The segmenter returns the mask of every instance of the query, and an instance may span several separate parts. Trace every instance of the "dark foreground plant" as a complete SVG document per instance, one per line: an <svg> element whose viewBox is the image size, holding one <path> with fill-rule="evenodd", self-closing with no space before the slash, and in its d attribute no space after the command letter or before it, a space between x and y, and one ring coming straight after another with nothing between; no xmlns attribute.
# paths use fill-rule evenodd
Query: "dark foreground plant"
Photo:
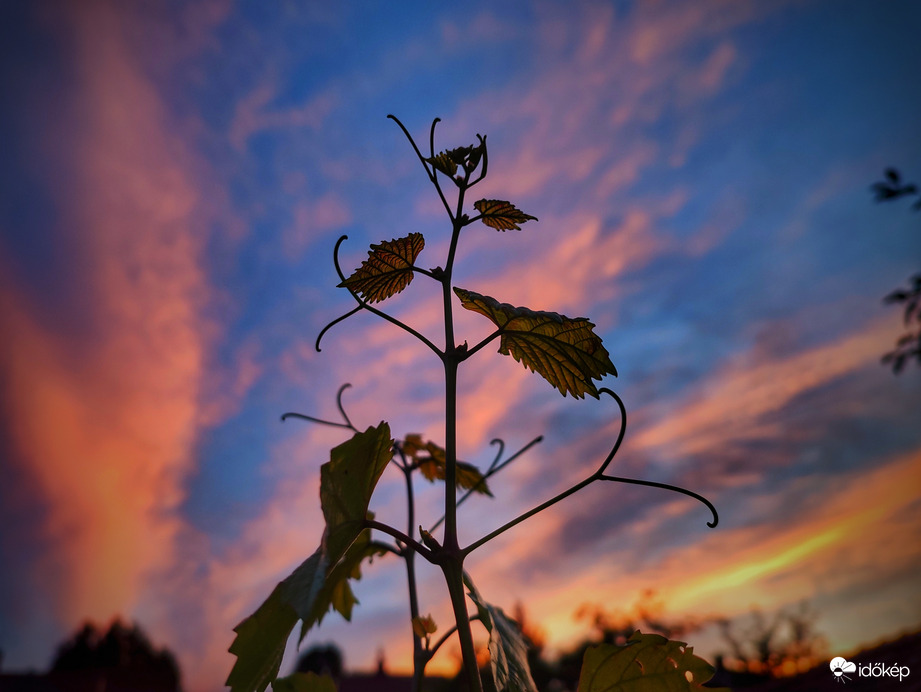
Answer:
<svg viewBox="0 0 921 692"><path fill-rule="evenodd" d="M477 143L436 153L434 145L436 118L430 129L429 156L424 156L400 120L389 115L400 126L439 197L451 225L449 250L443 264L430 269L415 264L426 243L420 232L372 245L366 261L347 278L339 267L339 249L346 236L336 242L333 258L341 284L356 301L356 307L327 325L317 338L316 349L328 328L364 309L414 336L442 362L445 381L445 438L443 447L414 433L395 440L386 421L362 431L354 426L342 404L343 385L336 396L341 422L293 413L283 415L343 428L353 433L350 439L331 451L330 461L321 466L320 501L326 524L320 547L272 591L266 602L234 629L237 635L229 650L238 657L226 683L236 692L263 691L270 682L275 690L332 690L332 680L302 673L277 679L287 640L298 620L302 621L300 639L333 608L349 620L356 601L349 582L360 577L360 565L378 555L394 554L405 562L409 592L409 619L414 651L414 690L420 690L426 665L445 642L457 636L463 659L463 674L470 691L483 690L470 622L475 621L488 632L489 668L497 690L536 691L528 666L526 646L517 623L483 597L464 568L465 558L487 542L596 481L631 483L677 491L703 502L712 512L711 528L719 521L711 502L691 491L666 484L609 475L606 470L623 441L627 412L618 394L594 382L617 372L590 320L512 306L451 283L461 231L478 221L498 231L520 230L522 224L536 219L504 200L481 199L473 203L474 215L465 214L466 193L487 176L488 160L486 137L477 135ZM611 398L618 408L621 428L608 455L585 479L464 547L458 543L457 508L473 493L491 495L487 480L541 440L539 436L507 458L500 439L495 459L485 472L457 459L457 378L460 365L497 339L500 353L511 356L566 395ZM657 691L697 688L711 676L713 670L681 642L637 632L626 647L602 645L586 652L579 691L623 689ZM374 305L405 289L418 273L430 279L441 292L444 322L443 347ZM456 622L437 639L435 622L421 610L417 595L415 565L417 556L442 569ZM371 496L385 468L392 464L404 475L408 518L406 532L376 520L368 510ZM430 481L444 481L444 516L426 529L416 523L412 477L417 471ZM453 313L456 299L462 308L484 315L496 329L473 347L455 337ZM444 181L457 190L450 200L442 186ZM468 614L468 597L475 610Z"/></svg>

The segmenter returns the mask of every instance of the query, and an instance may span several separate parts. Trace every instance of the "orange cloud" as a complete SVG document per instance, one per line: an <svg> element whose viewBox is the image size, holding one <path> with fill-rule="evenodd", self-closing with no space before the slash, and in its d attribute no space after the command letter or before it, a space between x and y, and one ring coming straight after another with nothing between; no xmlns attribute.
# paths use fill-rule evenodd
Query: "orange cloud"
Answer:
<svg viewBox="0 0 921 692"><path fill-rule="evenodd" d="M897 586L895 574L908 573L921 562L921 550L915 537L921 528L921 518L915 506L921 475L921 452L916 451L836 481L829 480L829 492L816 496L815 503L784 523L711 531L687 546L670 550L663 559L638 570L621 560L628 554L623 537L613 531L604 545L593 543L586 561L572 556L555 568L550 560L537 578L521 572L520 562L545 550L552 552L558 537L560 507L541 514L497 541L497 546L477 554L470 567L484 596L504 607L521 599L535 621L547 632L550 649L562 650L588 635L586 624L572 617L578 606L591 602L613 610L635 601L646 588L657 591L670 615L733 616L746 613L754 606L767 610L788 606L803 599L828 598L864 584L875 584L879 590ZM864 605L836 620L837 629L825 629L833 649L843 651L917 623L917 610L903 603L901 607L880 617L883 608L877 607L869 620L860 614ZM686 509L682 500L660 509L653 518L628 526L630 535L639 539L672 514ZM824 621L833 621L835 613L822 613Z"/></svg>
<svg viewBox="0 0 921 692"><path fill-rule="evenodd" d="M199 216L198 170L183 141L172 134L168 115L154 87L143 74L125 40L125 20L105 4L83 4L67 18L75 83L70 99L53 105L61 110L61 130L49 140L72 186L64 189L60 204L65 232L78 240L74 258L74 288L82 293L81 334L75 337L59 328L53 314L42 313L18 287L4 284L0 302L8 376L3 394L16 458L32 477L48 510L40 531L48 542L46 556L34 577L68 627L87 617L104 620L115 614L130 614L139 602L149 573L171 560L181 522L175 514L184 497L183 482L193 467L203 372L214 329L201 315L211 290L199 263L207 225Z"/></svg>
<svg viewBox="0 0 921 692"><path fill-rule="evenodd" d="M702 390L682 403L666 417L632 436L629 443L633 449L666 447L673 451L674 458L717 448L729 441L783 434L781 429L762 420L766 415L782 408L796 396L841 377L869 364L876 364L881 353L885 352L891 339L891 325L878 320L863 330L790 356L766 357L750 354L739 358L708 378Z"/></svg>
<svg viewBox="0 0 921 692"><path fill-rule="evenodd" d="M839 483L829 478L828 492L786 526L775 526L770 534L761 529L740 529L725 537L710 536L692 550L700 557L709 554L708 570L695 576L684 573L681 585L668 589L667 601L678 611L707 607L731 614L744 612L754 603L770 608L845 589L864 580L885 589L890 576L920 563L921 549L914 537L921 528L921 517L914 507L921 478L921 451L914 451L867 471L851 474ZM912 614L908 608L900 614L909 621L887 623L850 621L848 629L829 633L832 645L843 650L912 624ZM690 553L669 558L670 568L695 562ZM723 550L716 550L716 542L723 543Z"/></svg>
<svg viewBox="0 0 921 692"><path fill-rule="evenodd" d="M583 316L592 306L611 300L617 292L616 279L626 271L635 271L671 245L670 241L655 231L655 219L651 214L637 208L629 208L618 224L607 224L597 215L575 214L567 218L548 218L527 229L528 237L513 241L522 246L514 259L508 258L506 268L490 276L478 276L460 285L494 297L498 300L539 310L558 312L572 317ZM496 238L480 237L461 249L465 256L476 256L479 247ZM603 328L609 327L612 317L588 315Z"/></svg>

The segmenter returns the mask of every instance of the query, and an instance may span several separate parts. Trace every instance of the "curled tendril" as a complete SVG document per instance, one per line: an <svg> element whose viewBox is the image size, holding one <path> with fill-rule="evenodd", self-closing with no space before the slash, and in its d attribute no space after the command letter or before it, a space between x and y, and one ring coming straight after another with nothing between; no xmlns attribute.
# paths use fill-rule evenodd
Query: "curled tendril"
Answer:
<svg viewBox="0 0 921 692"><path fill-rule="evenodd" d="M348 235L343 234L338 239L334 247L333 253L333 257L335 269L341 281L345 283L346 279L340 267L338 252L341 245L344 241L348 239ZM355 295L351 288L348 288L349 292ZM358 300L357 296L355 300Z"/></svg>
<svg viewBox="0 0 921 692"><path fill-rule="evenodd" d="M488 468L488 470L492 470L496 467L504 453L505 447L505 442L500 438L495 438L490 441L490 445L498 445L499 447L495 458Z"/></svg>
<svg viewBox="0 0 921 692"><path fill-rule="evenodd" d="M387 118L393 120L401 129L413 148L417 156L425 168L425 160L418 148L414 140L402 122L395 116L391 114L388 114ZM435 122L438 122L439 118L435 118ZM433 133L434 131L434 122L433 124ZM426 166L426 170L428 173L428 169Z"/></svg>
<svg viewBox="0 0 921 692"><path fill-rule="evenodd" d="M336 318L322 328L315 342L315 351L321 352L320 344L323 337L327 331L335 325L360 311L365 305L349 287L350 294L358 301L358 305L348 312ZM334 246L333 255L334 264L337 274L342 282L346 280L340 265L338 255L339 249L342 243L349 238L347 235L341 235Z"/></svg>
<svg viewBox="0 0 921 692"><path fill-rule="evenodd" d="M614 399L620 409L621 419L620 429L611 450L596 471L581 481L563 491L552 498L525 512L464 548L463 552L465 556L510 529L554 505L598 480L612 481L651 486L683 493L704 503L713 513L713 522L706 522L709 527L714 528L718 522L718 515L714 506L705 498L694 492L672 485L650 481L630 479L606 475L604 472L620 448L625 435L627 419L626 408L621 398L612 390L602 387L597 391L606 393ZM493 473L503 467L530 446L543 438L538 438L494 469Z"/></svg>
<svg viewBox="0 0 921 692"><path fill-rule="evenodd" d="M434 141L435 131L436 125L442 120L437 116L433 121L431 126L430 133L430 157L433 158L435 157L435 152Z"/></svg>
<svg viewBox="0 0 921 692"><path fill-rule="evenodd" d="M719 520L717 510L711 502L699 494L681 487L669 484L657 482L619 477L602 474L598 478L605 481L610 481L654 487L681 493L698 500L709 508L713 516L713 522L708 521L706 525L713 529L717 525Z"/></svg>
<svg viewBox="0 0 921 692"><path fill-rule="evenodd" d="M326 325L320 332L315 343L315 349L317 352L321 352L320 343L323 337L328 330L335 325L360 311L362 308L361 304L348 312L336 318Z"/></svg>
<svg viewBox="0 0 921 692"><path fill-rule="evenodd" d="M337 392L337 407L345 422L353 429L356 429L344 409L342 402L342 396L345 390L352 387L351 383L343 383Z"/></svg>
<svg viewBox="0 0 921 692"><path fill-rule="evenodd" d="M706 524L713 529L719 522L717 510L711 502L702 496L694 492L678 486L652 481L639 480L607 475L603 473L617 452L624 438L627 418L625 405L619 396L609 388L599 388L599 392L603 392L615 399L621 411L621 425L617 440L595 476L600 480L610 481L649 486L681 493L696 499L706 505L710 510L713 516L713 521Z"/></svg>
<svg viewBox="0 0 921 692"><path fill-rule="evenodd" d="M344 422L340 422L330 421L307 415L294 412L289 412L282 414L281 418L282 422L289 418L295 418L329 426L343 428L351 430L355 432L359 432L350 419L346 412L342 403L342 396L345 390L353 386L349 383L345 383L338 389L336 398L337 402L337 407L342 417Z"/></svg>
<svg viewBox="0 0 921 692"><path fill-rule="evenodd" d="M621 416L621 426L616 440L611 450L596 473L599 477L604 471L613 459L622 444L625 435L627 422L627 414L625 405L620 396L613 391L605 387L600 387L598 392L607 394L613 398L619 407Z"/></svg>

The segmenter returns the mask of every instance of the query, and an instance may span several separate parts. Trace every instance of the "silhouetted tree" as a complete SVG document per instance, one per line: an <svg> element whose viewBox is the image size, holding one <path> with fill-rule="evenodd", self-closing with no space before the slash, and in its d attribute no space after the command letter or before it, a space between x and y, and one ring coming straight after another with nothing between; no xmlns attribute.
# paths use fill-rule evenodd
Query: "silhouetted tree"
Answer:
<svg viewBox="0 0 921 692"><path fill-rule="evenodd" d="M771 617L756 609L747 618L731 620L722 617L715 620L723 639L731 650L721 658L727 662L726 667L732 670L769 675L774 677L793 674L807 670L821 661L826 651L826 639L817 632L815 625L817 613L808 603L802 602L797 608L780 610Z"/></svg>
<svg viewBox="0 0 921 692"><path fill-rule="evenodd" d="M519 602L514 605L513 620L518 624L527 648L527 657L532 677L538 689L545 690L551 688L551 681L557 677L555 667L544 658L544 650L546 642L546 632L535 623L529 617L523 604Z"/></svg>
<svg viewBox="0 0 921 692"><path fill-rule="evenodd" d="M308 649L299 659L295 671L305 673L312 672L318 675L327 675L338 683L341 678L343 670L343 657L339 648L334 644L315 645Z"/></svg>
<svg viewBox="0 0 921 692"><path fill-rule="evenodd" d="M899 288L893 291L884 298L884 303L904 303L903 322L908 331L897 340L895 348L882 357L882 363L891 364L893 372L897 374L902 371L906 363L913 358L917 359L917 363L921 367L921 272L910 278L908 288ZM884 173L884 180L874 183L871 187L877 202L889 201L908 196L918 195L918 187L912 183L903 183L899 172L893 168L887 168ZM921 210L921 197L911 206L915 210ZM911 331L912 323L917 327L917 331Z"/></svg>
<svg viewBox="0 0 921 692"><path fill-rule="evenodd" d="M109 673L115 673L118 681L137 680L137 689L180 690L180 674L178 665L172 653L165 649L155 649L145 634L136 624L129 626L116 619L105 632L89 621L69 640L60 646L51 667L51 674L81 671L95 671L107 674L106 679L113 677ZM124 687L120 684L115 687Z"/></svg>
<svg viewBox="0 0 921 692"><path fill-rule="evenodd" d="M646 589L640 595L636 602L626 610L610 610L596 604L584 604L576 611L575 618L582 620L587 620L593 633L591 639L581 643L572 650L561 654L556 663L556 677L568 688L574 689L579 677L585 652L590 647L600 643L624 646L635 631L659 634L668 638L680 638L700 628L701 623L690 618L679 619L666 617L664 605L653 589Z"/></svg>
<svg viewBox="0 0 921 692"><path fill-rule="evenodd" d="M597 605L582 605L576 613L576 618L589 620L599 642L623 645L638 628L644 632L660 634L668 638L681 638L689 633L700 629L701 623L697 620L690 618L679 619L666 617L664 604L653 589L646 589L627 611L609 610Z"/></svg>
<svg viewBox="0 0 921 692"><path fill-rule="evenodd" d="M826 639L816 631L815 623L818 613L805 601L795 608L780 610L770 617L757 610L734 620L720 617L678 618L667 616L664 604L653 590L645 590L634 604L625 610L610 610L596 604L583 605L576 613L576 619L588 620L593 632L592 637L560 655L557 660L543 663L553 673L550 677L560 689L576 689L585 652L590 647L602 643L623 646L636 630L659 634L670 639L686 639L687 635L713 625L718 627L729 651L717 655L718 667L733 671L720 679L718 686L729 684L726 679L742 685L803 671L821 661L826 651Z"/></svg>

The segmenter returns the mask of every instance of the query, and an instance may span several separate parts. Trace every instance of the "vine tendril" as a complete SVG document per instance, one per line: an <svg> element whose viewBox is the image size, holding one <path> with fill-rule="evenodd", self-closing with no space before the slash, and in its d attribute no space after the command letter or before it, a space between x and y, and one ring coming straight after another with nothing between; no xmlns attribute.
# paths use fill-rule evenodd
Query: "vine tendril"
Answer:
<svg viewBox="0 0 921 692"><path fill-rule="evenodd" d="M505 447L505 442L500 438L495 438L490 441L490 445L498 445L499 447L495 458L488 468L488 471L490 471L496 467L504 453Z"/></svg>
<svg viewBox="0 0 921 692"><path fill-rule="evenodd" d="M323 419L295 412L287 412L281 415L282 422L289 418L296 418L320 424L348 429L358 433L358 429L355 427L344 409L342 402L342 395L344 391L352 386L350 383L345 383L339 389L336 396L338 409L344 421L343 423Z"/></svg>
<svg viewBox="0 0 921 692"><path fill-rule="evenodd" d="M349 316L360 309L365 309L400 328L412 335L431 349L437 355L442 358L444 354L430 340L420 333L399 320L381 310L374 307L364 300L350 287L346 285L345 288L358 304L357 308L346 315L345 317ZM333 258L336 271L342 282L347 282L339 262L339 249L342 243L349 238L347 235L341 235L334 246L333 254ZM343 317L334 321L330 326L345 318Z"/></svg>
<svg viewBox="0 0 921 692"><path fill-rule="evenodd" d="M719 520L717 510L711 502L699 494L681 487L669 484L659 482L619 477L602 474L598 476L598 480L610 481L654 487L681 493L691 497L701 502L709 508L713 516L713 522L707 522L707 526L713 529L717 525Z"/></svg>
<svg viewBox="0 0 921 692"><path fill-rule="evenodd" d="M713 529L718 523L718 514L714 505L708 500L699 494L681 487L664 483L606 475L604 472L618 450L624 438L626 427L626 421L627 417L625 405L619 396L611 390L603 387L599 388L599 392L603 392L615 399L621 411L622 423L618 437L611 451L596 473L596 477L600 480L620 482L655 487L681 493L694 498L706 505L710 510L713 516L713 521L706 524Z"/></svg>
<svg viewBox="0 0 921 692"><path fill-rule="evenodd" d="M320 332L315 343L315 349L317 352L321 352L320 343L326 332L333 326L360 311L363 308L359 305L350 311L336 318L325 326Z"/></svg>

